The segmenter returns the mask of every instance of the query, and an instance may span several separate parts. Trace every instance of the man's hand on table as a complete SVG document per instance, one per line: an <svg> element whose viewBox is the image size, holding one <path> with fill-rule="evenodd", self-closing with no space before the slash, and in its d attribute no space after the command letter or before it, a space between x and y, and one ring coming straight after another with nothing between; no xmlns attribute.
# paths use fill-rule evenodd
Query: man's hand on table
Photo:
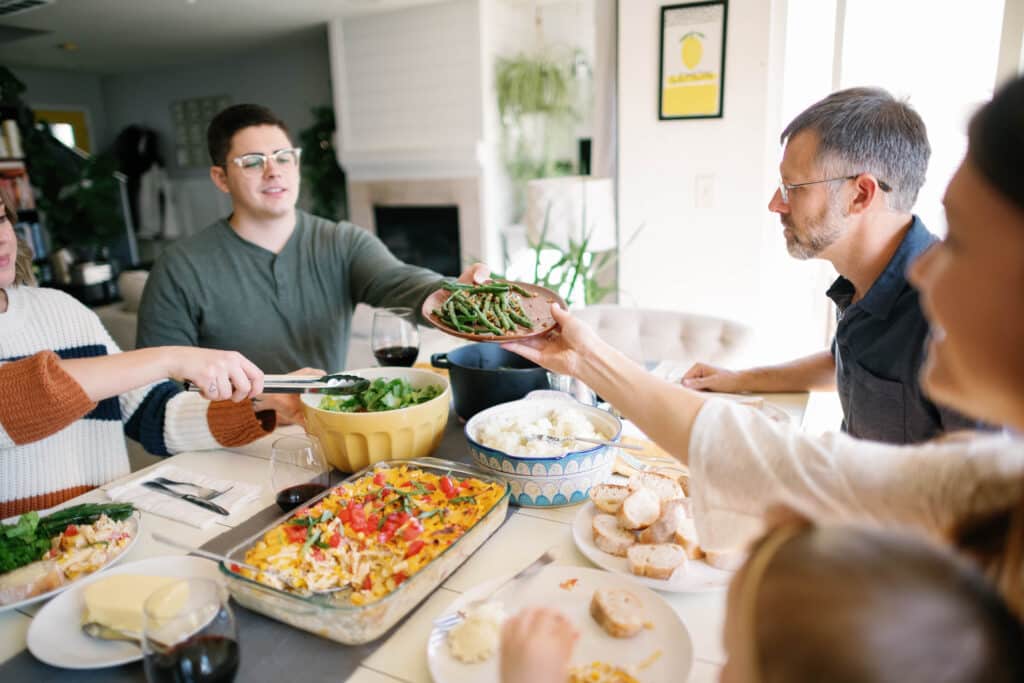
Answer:
<svg viewBox="0 0 1024 683"><path fill-rule="evenodd" d="M690 389L700 391L712 391L730 393L743 393L749 389L743 373L713 366L702 363L695 363L684 375L681 381L682 385Z"/></svg>
<svg viewBox="0 0 1024 683"><path fill-rule="evenodd" d="M273 409L277 415L277 425L281 426L293 424L306 425L301 407L301 394L261 394L255 400L254 409L258 411ZM321 377L326 374L323 370L306 367L287 374L289 375Z"/></svg>

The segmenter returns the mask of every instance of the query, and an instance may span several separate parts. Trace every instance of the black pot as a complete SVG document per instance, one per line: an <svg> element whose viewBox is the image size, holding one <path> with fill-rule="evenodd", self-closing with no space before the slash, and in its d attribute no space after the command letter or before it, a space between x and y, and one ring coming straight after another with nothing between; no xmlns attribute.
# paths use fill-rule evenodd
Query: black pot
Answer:
<svg viewBox="0 0 1024 683"><path fill-rule="evenodd" d="M478 412L495 405L520 399L533 390L550 388L547 371L534 363L501 348L497 343L478 343L460 347L447 353L432 354L431 361L432 367L448 369L453 394L455 411L462 420L467 420Z"/></svg>

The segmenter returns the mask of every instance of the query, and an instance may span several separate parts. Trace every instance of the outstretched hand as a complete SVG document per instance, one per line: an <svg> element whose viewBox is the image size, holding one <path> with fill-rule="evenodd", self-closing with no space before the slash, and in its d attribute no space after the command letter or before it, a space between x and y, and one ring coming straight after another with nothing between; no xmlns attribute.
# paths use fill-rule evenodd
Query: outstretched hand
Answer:
<svg viewBox="0 0 1024 683"><path fill-rule="evenodd" d="M502 630L500 650L500 683L561 683L567 680L572 652L580 634L566 615L552 608L526 608L505 622Z"/></svg>
<svg viewBox="0 0 1024 683"><path fill-rule="evenodd" d="M263 391L263 372L239 352L189 347L177 347L170 352L171 366L167 375L172 378L181 381L189 381L199 389L203 397L209 400L230 400L238 402L254 397Z"/></svg>
<svg viewBox="0 0 1024 683"><path fill-rule="evenodd" d="M513 342L503 343L502 347L544 367L556 373L575 376L580 368L582 355L588 351L603 343L591 328L554 303L551 306L551 313L558 326L555 330L545 336L534 337Z"/></svg>
<svg viewBox="0 0 1024 683"><path fill-rule="evenodd" d="M491 269L485 264L477 262L468 267L458 278L458 282L472 285L477 284L481 284L491 279Z"/></svg>
<svg viewBox="0 0 1024 683"><path fill-rule="evenodd" d="M748 389L740 373L702 363L696 363L685 373L681 380L682 385L690 389L734 393L740 393Z"/></svg>

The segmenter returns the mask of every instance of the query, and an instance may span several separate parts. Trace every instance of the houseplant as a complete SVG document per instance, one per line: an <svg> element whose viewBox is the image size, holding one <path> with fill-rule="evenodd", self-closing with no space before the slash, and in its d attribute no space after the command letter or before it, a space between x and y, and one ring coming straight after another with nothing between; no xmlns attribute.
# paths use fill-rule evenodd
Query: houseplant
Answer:
<svg viewBox="0 0 1024 683"><path fill-rule="evenodd" d="M343 220L348 216L347 205L346 180L345 174L338 164L335 147L333 142L336 129L335 114L331 106L318 106L311 109L314 120L314 124L300 132L299 139L303 150L302 165L302 176L305 186L309 191L312 201L311 212L315 215L334 220Z"/></svg>

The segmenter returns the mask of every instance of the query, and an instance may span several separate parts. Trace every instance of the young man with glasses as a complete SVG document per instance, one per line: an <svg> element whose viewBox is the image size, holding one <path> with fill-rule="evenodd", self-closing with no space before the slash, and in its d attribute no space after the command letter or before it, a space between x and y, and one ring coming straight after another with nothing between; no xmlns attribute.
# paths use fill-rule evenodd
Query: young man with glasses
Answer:
<svg viewBox="0 0 1024 683"><path fill-rule="evenodd" d="M879 88L854 88L833 93L798 115L784 130L779 140L786 145L780 167L781 181L767 208L780 216L789 253L797 259L821 258L831 262L840 275L826 293L838 308L838 326L830 349L780 365L733 371L698 363L684 375L683 384L689 388L729 392L838 390L844 414L842 429L855 437L893 443L919 443L951 430L977 426L973 422L926 399L918 383L928 329L916 293L906 280L905 269L937 239L911 211L924 179L930 152L925 125L914 109Z"/></svg>
<svg viewBox="0 0 1024 683"><path fill-rule="evenodd" d="M170 245L150 273L140 304L137 346L182 345L239 350L266 373L282 373L305 366L333 372L345 369L352 312L357 301L377 306L420 308L426 296L440 286L442 275L398 261L377 237L353 224L322 219L295 208L299 192L301 150L293 146L284 122L265 107L241 103L219 113L210 124L208 135L212 183L231 198L232 212L192 237ZM477 263L459 277L466 282L485 278L488 270Z"/></svg>

